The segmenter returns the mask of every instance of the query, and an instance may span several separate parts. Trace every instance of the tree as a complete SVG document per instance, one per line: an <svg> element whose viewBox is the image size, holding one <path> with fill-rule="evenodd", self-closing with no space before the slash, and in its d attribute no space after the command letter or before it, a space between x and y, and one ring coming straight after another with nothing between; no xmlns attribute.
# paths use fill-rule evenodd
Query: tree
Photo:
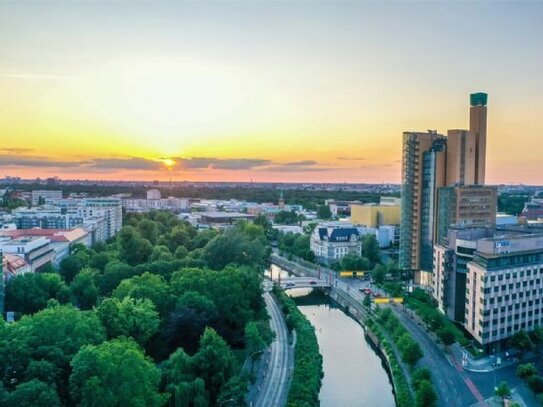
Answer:
<svg viewBox="0 0 543 407"><path fill-rule="evenodd" d="M418 384L418 388L416 392L416 407L434 407L437 403L437 395L435 391L431 382L427 380L423 380Z"/></svg>
<svg viewBox="0 0 543 407"><path fill-rule="evenodd" d="M59 267L59 271L62 276L67 283L71 282L84 265L79 258L75 256L69 256L60 261Z"/></svg>
<svg viewBox="0 0 543 407"><path fill-rule="evenodd" d="M372 305L371 296L368 294L367 293L364 297L363 302L364 308L365 306L369 313L370 311L371 313L371 303Z"/></svg>
<svg viewBox="0 0 543 407"><path fill-rule="evenodd" d="M99 406L152 406L160 407L166 402L166 396L158 392L160 372L153 362L146 357L138 346L132 339L123 338L104 342L98 346L90 345L82 347L70 364L73 370L70 376L70 392L73 402L82 407Z"/></svg>
<svg viewBox="0 0 543 407"><path fill-rule="evenodd" d="M74 278L69 288L73 303L78 307L83 310L91 309L96 304L98 296L98 289L95 283L96 277L96 272L91 269L86 268L81 270Z"/></svg>
<svg viewBox="0 0 543 407"><path fill-rule="evenodd" d="M100 272L104 272L106 266L112 259L109 253L104 251L93 254L89 262L89 267L99 270Z"/></svg>
<svg viewBox="0 0 543 407"><path fill-rule="evenodd" d="M350 253L346 255L341 259L341 269L351 271L364 270L368 270L370 266L368 259L358 256L355 254Z"/></svg>
<svg viewBox="0 0 543 407"><path fill-rule="evenodd" d="M530 338L533 344L536 346L537 350L539 350L540 345L543 344L543 328L539 327L537 327L529 333Z"/></svg>
<svg viewBox="0 0 543 407"><path fill-rule="evenodd" d="M166 316L172 307L172 300L170 290L170 288L162 276L152 274L147 271L140 276L135 276L123 280L115 290L113 291L112 296L120 300L128 296L137 299L148 299L153 302L157 310L161 316Z"/></svg>
<svg viewBox="0 0 543 407"><path fill-rule="evenodd" d="M108 298L103 301L98 308L97 313L105 328L108 338L114 338L120 336L130 336L138 343L143 346L149 339L153 335L157 332L160 321L158 315L152 302L146 299L134 299L126 296L122 301L116 298Z"/></svg>
<svg viewBox="0 0 543 407"><path fill-rule="evenodd" d="M194 362L194 367L196 374L204 380L207 389L210 395L211 403L215 402L222 386L233 376L234 357L230 349L226 343L216 331L211 328L206 328L200 342L199 349L193 358Z"/></svg>
<svg viewBox="0 0 543 407"><path fill-rule="evenodd" d="M138 225L138 230L140 234L143 238L148 240L152 245L156 244L158 237L159 233L158 228L156 222L148 219L143 219L145 220L140 221Z"/></svg>
<svg viewBox="0 0 543 407"><path fill-rule="evenodd" d="M317 209L317 218L319 219L326 220L331 218L332 216L332 214L328 205L319 205Z"/></svg>
<svg viewBox="0 0 543 407"><path fill-rule="evenodd" d="M431 373L429 369L427 368L419 368L415 370L411 376L413 384L413 389L418 390L420 386L420 385L423 381L427 381L431 383Z"/></svg>
<svg viewBox="0 0 543 407"><path fill-rule="evenodd" d="M16 389L7 396L6 405L9 406L21 406L44 407L60 407L61 403L58 395L54 387L47 383L37 380L32 380L18 385Z"/></svg>
<svg viewBox="0 0 543 407"><path fill-rule="evenodd" d="M532 392L536 394L543 393L543 379L541 376L537 375L532 375L526 378L526 382L528 386L532 391Z"/></svg>
<svg viewBox="0 0 543 407"><path fill-rule="evenodd" d="M296 212L292 211L280 211L275 215L274 220L275 223L278 224L294 225L299 223L300 222L300 218L298 214ZM259 223L263 223L265 222L261 222Z"/></svg>
<svg viewBox="0 0 543 407"><path fill-rule="evenodd" d="M533 363L527 363L525 364L520 364L517 368L516 373L519 378L524 379L537 374L537 371Z"/></svg>
<svg viewBox="0 0 543 407"><path fill-rule="evenodd" d="M99 343L106 339L103 327L94 312L82 312L69 305L49 307L30 316L24 316L18 321L10 326L0 337L0 357L3 367L4 383L19 382L37 377L42 378L37 372L45 370L52 372L58 371L57 387L61 390L64 386L62 379L68 375L69 362L78 351L82 345ZM49 365L31 366L33 360L50 362L54 368Z"/></svg>
<svg viewBox="0 0 543 407"><path fill-rule="evenodd" d="M164 261L170 261L174 259L173 255L172 254L167 246L158 245L153 247L152 252L149 259L151 261L163 260ZM178 247L182 247L184 246L180 246Z"/></svg>
<svg viewBox="0 0 543 407"><path fill-rule="evenodd" d="M100 287L100 291L102 295L109 295L119 284L122 280L130 278L134 275L134 268L125 263L116 260L107 264L104 272L100 279L99 283Z"/></svg>
<svg viewBox="0 0 543 407"><path fill-rule="evenodd" d="M367 234L362 237L362 256L368 259L372 265L380 263L380 249L379 244L376 238L373 234Z"/></svg>
<svg viewBox="0 0 543 407"><path fill-rule="evenodd" d="M443 343L445 346L449 346L453 344L456 340L455 338L455 334L453 330L450 326L445 326L437 331L437 334L439 338Z"/></svg>
<svg viewBox="0 0 543 407"><path fill-rule="evenodd" d="M48 300L55 299L62 303L69 302L69 290L58 274L46 273L27 273L17 276L11 279L6 286L5 310L19 312L23 314L32 314L46 307Z"/></svg>
<svg viewBox="0 0 543 407"><path fill-rule="evenodd" d="M245 337L246 351L250 354L263 350L266 344L260 333L260 330L255 322L251 321L246 325L245 330Z"/></svg>
<svg viewBox="0 0 543 407"><path fill-rule="evenodd" d="M124 226L117 236L117 241L119 249L119 258L130 265L134 265L146 262L151 254L153 248L150 242L146 239L142 238L137 230L130 226Z"/></svg>
<svg viewBox="0 0 543 407"><path fill-rule="evenodd" d="M379 285L383 283L385 278L386 272L386 267L382 265L378 264L379 265L376 265L372 272L372 278L374 283Z"/></svg>
<svg viewBox="0 0 543 407"><path fill-rule="evenodd" d="M408 333L406 333L401 336L397 342L398 347L401 353L402 360L406 363L413 367L423 356L423 354L419 344L412 339Z"/></svg>
<svg viewBox="0 0 543 407"><path fill-rule="evenodd" d="M528 334L523 329L513 335L509 340L509 345L518 350L522 353L523 352L528 351L532 349L532 343Z"/></svg>
<svg viewBox="0 0 543 407"><path fill-rule="evenodd" d="M503 399L510 397L511 393L511 390L507 382L503 381L502 381L495 390L495 394Z"/></svg>
<svg viewBox="0 0 543 407"><path fill-rule="evenodd" d="M197 350L199 340L207 326L214 326L219 315L217 308L213 301L206 296L194 291L187 291L180 296L176 305L175 311L170 314L165 328L161 335L161 341L162 345L168 353L180 347L192 354Z"/></svg>

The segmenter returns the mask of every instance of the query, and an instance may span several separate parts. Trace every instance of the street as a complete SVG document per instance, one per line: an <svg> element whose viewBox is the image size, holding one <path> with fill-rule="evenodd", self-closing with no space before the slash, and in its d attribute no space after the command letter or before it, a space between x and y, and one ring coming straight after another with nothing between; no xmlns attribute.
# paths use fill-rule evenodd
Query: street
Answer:
<svg viewBox="0 0 543 407"><path fill-rule="evenodd" d="M294 364L292 347L288 344L288 331L283 316L279 307L272 295L267 291L264 296L268 312L271 318L270 321L271 326L276 335L274 340L267 351L263 353L262 358L261 368L257 374L257 378L255 383L256 393L249 402L253 407L274 407L285 406L288 394L290 377L290 371Z"/></svg>

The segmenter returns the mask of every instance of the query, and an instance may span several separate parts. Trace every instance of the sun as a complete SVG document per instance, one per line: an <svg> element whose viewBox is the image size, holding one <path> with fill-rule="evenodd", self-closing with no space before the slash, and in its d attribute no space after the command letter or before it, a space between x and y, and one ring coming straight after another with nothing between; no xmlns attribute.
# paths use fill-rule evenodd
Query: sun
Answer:
<svg viewBox="0 0 543 407"><path fill-rule="evenodd" d="M162 160L162 161L166 166L169 170L170 169L175 165L175 161L171 159L167 158L165 159Z"/></svg>

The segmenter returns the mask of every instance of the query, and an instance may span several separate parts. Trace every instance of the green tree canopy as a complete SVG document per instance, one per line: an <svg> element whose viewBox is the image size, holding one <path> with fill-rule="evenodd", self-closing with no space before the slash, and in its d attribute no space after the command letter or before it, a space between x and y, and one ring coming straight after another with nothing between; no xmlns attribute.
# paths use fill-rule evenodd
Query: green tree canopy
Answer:
<svg viewBox="0 0 543 407"><path fill-rule="evenodd" d="M31 380L17 386L17 388L6 397L6 406L21 406L44 407L61 407L61 402L55 388L50 384L37 380Z"/></svg>
<svg viewBox="0 0 543 407"><path fill-rule="evenodd" d="M108 298L103 301L97 309L98 315L106 330L108 338L113 338L121 336L128 336L132 338L142 346L158 331L160 320L153 304L149 299L134 299L130 297L126 297L121 300L114 298Z"/></svg>
<svg viewBox="0 0 543 407"><path fill-rule="evenodd" d="M166 400L166 396L158 392L160 372L153 362L146 357L136 343L132 339L122 338L105 342L97 346L91 345L84 346L72 360L71 365L73 370L70 379L70 392L73 402L83 407L107 407L128 406L145 407L162 406Z"/></svg>
<svg viewBox="0 0 543 407"><path fill-rule="evenodd" d="M46 307L48 300L55 299L62 303L69 302L69 290L58 274L48 273L27 273L17 276L11 279L6 286L5 307L6 311L12 311L19 312L23 314L31 314L40 311Z"/></svg>
<svg viewBox="0 0 543 407"><path fill-rule="evenodd" d="M97 278L97 272L88 268L84 268L75 277L69 287L72 300L75 305L83 310L93 309L91 308L96 305L98 297L98 289L95 282Z"/></svg>
<svg viewBox="0 0 543 407"><path fill-rule="evenodd" d="M170 291L170 288L162 276L145 272L140 276L136 276L123 280L115 290L113 291L112 296L118 299L122 299L128 296L137 299L148 299L152 301L160 315L164 316L172 309L172 299Z"/></svg>

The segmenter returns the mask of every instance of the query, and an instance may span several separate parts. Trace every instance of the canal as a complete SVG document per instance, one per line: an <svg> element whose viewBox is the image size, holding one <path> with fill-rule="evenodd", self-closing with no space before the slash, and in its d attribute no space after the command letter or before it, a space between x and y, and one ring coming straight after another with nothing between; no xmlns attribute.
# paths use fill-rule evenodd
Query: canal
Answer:
<svg viewBox="0 0 543 407"><path fill-rule="evenodd" d="M300 310L308 319L315 328L320 350L323 357L323 364L324 376L319 396L322 407L333 407L340 406L344 407L365 406L391 407L395 406L391 383L382 361L370 344L366 341L363 328L354 320L329 301L328 297L318 290L306 289L294 289L287 292L296 302ZM274 280L280 273L283 278L289 274L275 266L271 266Z"/></svg>

